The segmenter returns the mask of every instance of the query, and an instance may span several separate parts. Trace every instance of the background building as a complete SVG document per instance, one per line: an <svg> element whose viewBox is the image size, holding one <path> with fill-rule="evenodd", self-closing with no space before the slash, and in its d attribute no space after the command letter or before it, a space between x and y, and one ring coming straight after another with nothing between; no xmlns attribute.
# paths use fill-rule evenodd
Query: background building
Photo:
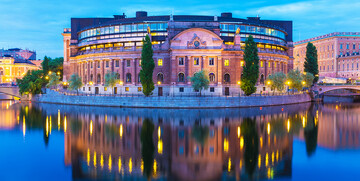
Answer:
<svg viewBox="0 0 360 181"><path fill-rule="evenodd" d="M360 77L359 67L360 37L360 32L336 32L304 40L295 42L294 55L295 60L294 63L294 67L302 71L303 71L304 67L304 63L306 55L306 46L308 42L312 42L316 46L318 54L318 58L319 74L320 77L337 77L357 79Z"/></svg>
<svg viewBox="0 0 360 181"><path fill-rule="evenodd" d="M114 93L128 94L141 93L142 89L139 76L141 67L140 63L142 43L142 39L149 33L153 44L155 67L153 81L159 83L154 92L159 95L168 94L194 94L189 77L199 70L207 70L210 80L210 88L204 94L221 95L240 94L239 82L242 74L244 41L249 35L253 35L259 50L260 66L259 83L258 91L265 91L264 81L269 74L281 71L286 73L293 65L292 26L292 21L261 20L257 17L250 17L246 19L233 18L231 13L223 13L219 16L198 16L186 15L148 16L147 12L139 11L134 18L128 18L124 15L116 15L112 18L71 18L71 29L64 29L64 81L68 80L71 74L76 73L80 75L85 85L82 90L89 93L111 93L113 90L107 90L104 86L104 75L109 71L116 72L122 83L114 88Z"/></svg>
<svg viewBox="0 0 360 181"><path fill-rule="evenodd" d="M28 70L35 70L40 68L28 60L16 60L12 57L0 57L0 83L11 83L16 82L16 79L20 79L21 78L25 75Z"/></svg>
<svg viewBox="0 0 360 181"><path fill-rule="evenodd" d="M18 48L11 48L11 49L4 50L6 49L0 49L0 57L13 57L16 61L21 60L36 60L36 53L35 51L25 50Z"/></svg>

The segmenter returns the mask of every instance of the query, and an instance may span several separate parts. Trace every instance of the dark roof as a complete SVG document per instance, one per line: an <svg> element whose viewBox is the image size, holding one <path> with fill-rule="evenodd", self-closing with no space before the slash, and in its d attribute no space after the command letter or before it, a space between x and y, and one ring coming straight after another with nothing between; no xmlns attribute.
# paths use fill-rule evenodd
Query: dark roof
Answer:
<svg viewBox="0 0 360 181"><path fill-rule="evenodd" d="M77 39L77 33L80 31L91 28L105 26L121 24L126 24L143 22L152 21L170 21L170 15L158 16L147 16L147 15L135 17L128 18L124 15L114 15L114 18L71 18L71 39ZM247 19L237 18L232 17L231 13L227 13L226 16L217 16L218 22L240 22L245 24L261 26L269 27L285 31L288 35L286 38L287 41L292 41L292 21L261 20L259 17L248 17ZM203 21L208 22L214 22L214 16L192 15L173 15L173 21L199 22Z"/></svg>
<svg viewBox="0 0 360 181"><path fill-rule="evenodd" d="M35 64L28 60L14 60L14 63L24 63L28 64L35 65Z"/></svg>

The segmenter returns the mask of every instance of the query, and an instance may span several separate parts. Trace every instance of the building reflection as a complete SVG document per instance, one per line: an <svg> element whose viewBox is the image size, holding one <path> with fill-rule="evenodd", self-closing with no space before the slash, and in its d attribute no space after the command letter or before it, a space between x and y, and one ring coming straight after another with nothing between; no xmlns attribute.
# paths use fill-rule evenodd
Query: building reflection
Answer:
<svg viewBox="0 0 360 181"><path fill-rule="evenodd" d="M18 106L20 111L11 112L10 118L20 127L25 136L28 130L42 130L45 145L52 144L51 135L54 131L64 133L64 164L72 167L73 179L118 179L122 180L147 178L152 179L185 180L242 180L255 179L253 180L291 178L292 172L293 138L298 137L305 141L308 155L312 155L318 146L333 149L359 148L360 119L359 106L335 105L291 105L284 107L252 108L248 109L200 110L170 110L107 108L98 108L75 106L56 106L49 104L13 104L7 109L7 104L2 102L0 111L11 110L11 107Z"/></svg>
<svg viewBox="0 0 360 181"><path fill-rule="evenodd" d="M71 125L65 135L65 164L73 166L73 176L77 178L139 178L145 176L149 176L154 179L166 177L172 180L218 180L222 178L235 178L239 180L252 177L257 179L283 177L291 177L291 168L293 133L289 132L287 121L290 115L286 113L273 114L250 117L251 126L244 127L245 118L239 117L208 117L191 120L185 120L181 118L175 118L169 119L156 117L150 118L154 130L147 137L147 142L142 144L141 135L144 125L144 117L140 116L95 114L77 114L75 119L69 115L68 119ZM152 156L152 145L148 143L153 141L154 149ZM254 141L257 142L256 147L253 146ZM247 148L251 148L247 155Z"/></svg>

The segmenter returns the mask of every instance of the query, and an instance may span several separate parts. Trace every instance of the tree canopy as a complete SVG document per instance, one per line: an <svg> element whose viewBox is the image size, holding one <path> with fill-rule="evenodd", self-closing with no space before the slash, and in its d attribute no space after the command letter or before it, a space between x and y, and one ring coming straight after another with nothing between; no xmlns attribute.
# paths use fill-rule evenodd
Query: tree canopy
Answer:
<svg viewBox="0 0 360 181"><path fill-rule="evenodd" d="M207 90L209 86L209 77L205 71L203 70L200 71L195 73L193 77L190 77L190 80L192 84L193 89L200 92L200 96L202 90Z"/></svg>
<svg viewBox="0 0 360 181"><path fill-rule="evenodd" d="M36 94L40 94L42 93L41 88L48 82L44 79L43 75L43 71L41 70L30 70L32 71L28 71L22 79L17 79L17 84L19 87L19 92L21 95L28 94L34 95Z"/></svg>
<svg viewBox="0 0 360 181"><path fill-rule="evenodd" d="M313 84L314 79L315 79L314 75L310 73L304 72L304 74L302 74L303 87L311 87Z"/></svg>
<svg viewBox="0 0 360 181"><path fill-rule="evenodd" d="M318 76L319 72L318 67L318 59L317 50L315 46L310 42L307 44L306 51L306 55L304 65L304 72L310 73L314 75L315 77L313 81L313 83L315 83L317 82L319 78Z"/></svg>
<svg viewBox="0 0 360 181"><path fill-rule="evenodd" d="M106 87L110 87L112 88L116 86L116 84L120 81L116 78L118 78L115 72L108 71L105 75L105 82L104 86ZM113 88L112 91L113 93Z"/></svg>
<svg viewBox="0 0 360 181"><path fill-rule="evenodd" d="M279 91L283 91L285 87L286 75L282 72L278 72L273 74L268 77L267 82L269 81L271 89L273 89L275 92L275 89Z"/></svg>
<svg viewBox="0 0 360 181"><path fill-rule="evenodd" d="M72 90L76 90L78 94L78 91L82 86L83 85L81 79L81 77L77 74L72 74L69 80L69 89Z"/></svg>
<svg viewBox="0 0 360 181"><path fill-rule="evenodd" d="M60 76L58 75L54 72L53 72L47 77L49 77L49 81L47 85L47 87L53 87L59 84L60 82Z"/></svg>
<svg viewBox="0 0 360 181"><path fill-rule="evenodd" d="M145 96L149 96L152 95L152 92L155 88L153 80L153 71L155 67L155 64L153 58L153 53L152 44L149 36L147 34L145 38L143 41L143 45L141 57L141 63L140 78L143 89L143 93Z"/></svg>
<svg viewBox="0 0 360 181"><path fill-rule="evenodd" d="M256 92L256 88L255 86L257 82L259 75L259 65L258 49L256 44L254 41L252 36L251 35L246 39L245 43L244 58L245 64L242 71L243 75L241 78L241 88L247 96L248 96Z"/></svg>
<svg viewBox="0 0 360 181"><path fill-rule="evenodd" d="M290 70L287 75L287 84L289 87L289 88L293 89L297 89L298 91L302 90L303 86L302 85L302 77L300 71L296 69L297 70L292 69L294 70Z"/></svg>

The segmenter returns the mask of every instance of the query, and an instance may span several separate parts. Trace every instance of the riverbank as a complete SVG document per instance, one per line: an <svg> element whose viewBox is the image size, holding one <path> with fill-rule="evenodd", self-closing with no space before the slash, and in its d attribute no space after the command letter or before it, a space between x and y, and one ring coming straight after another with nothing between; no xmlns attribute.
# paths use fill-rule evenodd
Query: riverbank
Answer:
<svg viewBox="0 0 360 181"><path fill-rule="evenodd" d="M272 106L302 103L311 101L311 97L307 94L302 94L278 96L237 97L173 97L169 96L159 97L127 97L105 96L76 96L64 95L52 90L47 90L47 94L37 95L32 98L32 101L36 102L60 104L94 106L119 107L127 107L150 108L229 108L252 107Z"/></svg>

